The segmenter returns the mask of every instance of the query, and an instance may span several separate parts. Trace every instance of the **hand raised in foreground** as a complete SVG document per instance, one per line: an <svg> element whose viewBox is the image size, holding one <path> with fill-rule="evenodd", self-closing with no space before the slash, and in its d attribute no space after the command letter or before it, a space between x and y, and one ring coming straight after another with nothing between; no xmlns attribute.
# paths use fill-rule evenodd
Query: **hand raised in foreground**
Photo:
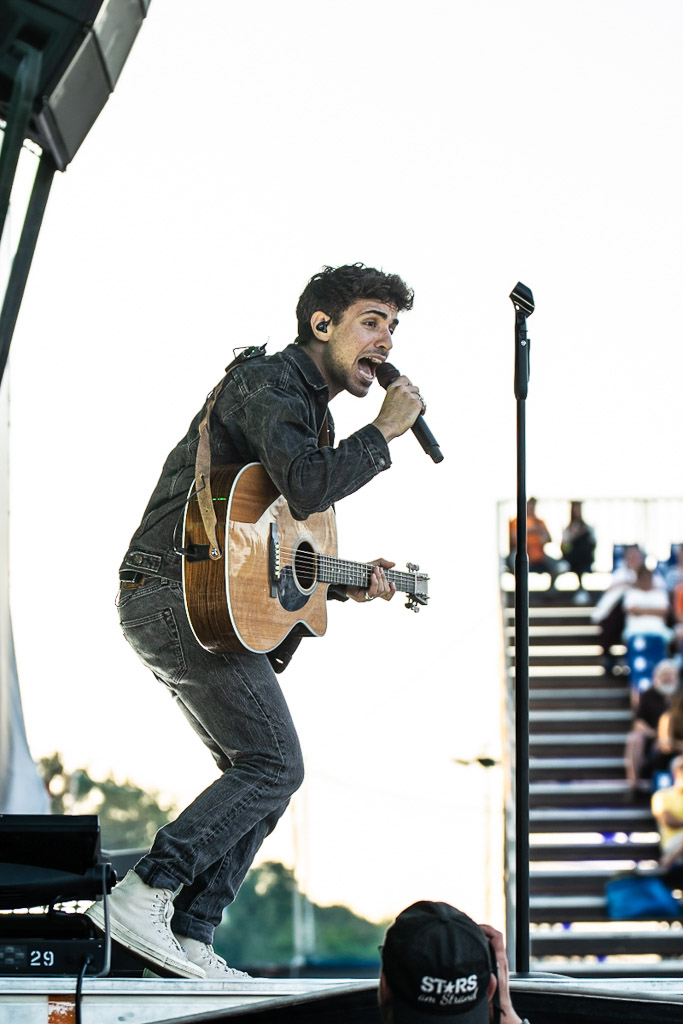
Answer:
<svg viewBox="0 0 683 1024"><path fill-rule="evenodd" d="M509 984L509 966L505 948L504 938L501 932L487 924L479 924L488 940L497 963L499 998L501 1013L501 1024L522 1024L522 1020L512 1006Z"/></svg>

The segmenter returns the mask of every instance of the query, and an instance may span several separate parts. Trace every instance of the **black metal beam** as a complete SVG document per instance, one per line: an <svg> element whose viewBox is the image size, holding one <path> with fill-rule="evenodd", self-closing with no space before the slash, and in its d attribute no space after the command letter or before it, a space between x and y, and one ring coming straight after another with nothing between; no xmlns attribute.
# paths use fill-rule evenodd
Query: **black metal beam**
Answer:
<svg viewBox="0 0 683 1024"><path fill-rule="evenodd" d="M39 86L42 58L41 52L29 46L24 45L25 53L19 65L13 86L0 157L0 238L2 237L20 153L26 137L34 100Z"/></svg>
<svg viewBox="0 0 683 1024"><path fill-rule="evenodd" d="M39 163L18 246L13 262L0 317L0 383L3 378L12 339L27 281L56 167L54 160L49 152L44 152Z"/></svg>

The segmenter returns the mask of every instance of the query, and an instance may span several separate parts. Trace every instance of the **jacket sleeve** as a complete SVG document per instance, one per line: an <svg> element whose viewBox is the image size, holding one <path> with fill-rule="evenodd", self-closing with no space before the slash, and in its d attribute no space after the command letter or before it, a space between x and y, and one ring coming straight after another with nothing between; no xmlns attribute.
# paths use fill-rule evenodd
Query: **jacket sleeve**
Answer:
<svg viewBox="0 0 683 1024"><path fill-rule="evenodd" d="M371 424L364 426L334 447L319 447L314 405L305 393L264 385L231 411L237 417L254 459L262 463L274 483L287 500L294 518L302 520L314 513L324 511L336 502L357 490L391 465L389 446L380 431Z"/></svg>

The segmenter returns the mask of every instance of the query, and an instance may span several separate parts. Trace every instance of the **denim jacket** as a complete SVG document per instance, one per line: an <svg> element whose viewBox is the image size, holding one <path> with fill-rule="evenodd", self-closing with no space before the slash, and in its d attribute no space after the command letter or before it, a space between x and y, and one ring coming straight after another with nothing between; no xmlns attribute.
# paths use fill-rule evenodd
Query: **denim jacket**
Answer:
<svg viewBox="0 0 683 1024"><path fill-rule="evenodd" d="M328 406L328 388L320 372L302 347L292 344L271 356L258 356L236 366L220 392L211 415L210 429L212 464L260 462L288 503L293 517L299 521L324 510L355 491L391 465L388 445L381 432L370 423L333 447L334 429L329 415L330 447L320 447L318 437ZM181 546L184 505L193 482L202 408L191 422L187 434L169 454L140 524L133 537L120 569L135 569L177 581L182 579L181 555L173 549Z"/></svg>

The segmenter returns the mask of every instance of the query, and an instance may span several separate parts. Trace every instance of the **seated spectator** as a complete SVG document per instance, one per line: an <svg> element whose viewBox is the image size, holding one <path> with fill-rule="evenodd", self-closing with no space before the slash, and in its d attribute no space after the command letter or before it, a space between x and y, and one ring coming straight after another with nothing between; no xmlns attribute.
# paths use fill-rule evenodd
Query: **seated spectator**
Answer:
<svg viewBox="0 0 683 1024"><path fill-rule="evenodd" d="M625 756L625 773L632 793L637 792L640 780L651 777L654 770L665 769L672 754L662 754L657 743L657 730L662 715L669 710L673 698L680 685L679 670L675 662L669 658L658 662L653 674L652 687L640 693L631 729L626 739Z"/></svg>
<svg viewBox="0 0 683 1024"><path fill-rule="evenodd" d="M683 582L674 587L672 594L672 610L674 621L674 631L676 639L676 645L679 651L683 650Z"/></svg>
<svg viewBox="0 0 683 1024"><path fill-rule="evenodd" d="M665 587L655 585L653 572L644 565L637 570L635 583L626 589L623 596L623 606L625 621L622 637L625 643L635 636L661 636L668 644L673 638L673 631L667 623L670 615L670 602Z"/></svg>
<svg viewBox="0 0 683 1024"><path fill-rule="evenodd" d="M525 1024L512 1006L509 985L509 968L502 934L488 925L478 925L464 913L443 902L420 901L403 911L387 931L383 947L379 994L380 1017L384 1024L485 1024L499 1020L501 1024Z"/></svg>
<svg viewBox="0 0 683 1024"><path fill-rule="evenodd" d="M536 515L536 499L532 497L527 502L526 528L527 532L527 551L529 562L529 571L537 573L549 573L551 580L549 588L553 589L557 575L567 570L567 563L561 560L555 559L544 552L545 545L551 542L551 537L544 521ZM507 562L509 570L514 573L517 545L517 521L516 517L509 521L509 538L510 552Z"/></svg>
<svg viewBox="0 0 683 1024"><path fill-rule="evenodd" d="M664 869L680 868L683 857L683 756L677 756L672 763L673 784L669 787L657 790L652 797L652 811L657 823L660 834L661 848L660 866Z"/></svg>
<svg viewBox="0 0 683 1024"><path fill-rule="evenodd" d="M596 542L594 529L584 521L582 511L582 502L573 500L570 504L570 521L563 533L561 547L563 556L568 563L570 571L576 574L578 582L578 589L575 600L579 603L586 603L588 596L583 586L583 574L591 571L593 564Z"/></svg>
<svg viewBox="0 0 683 1024"><path fill-rule="evenodd" d="M659 752L666 763L676 756L683 753L683 692L678 692L672 697L669 709L663 712L659 720L657 730L657 746Z"/></svg>

